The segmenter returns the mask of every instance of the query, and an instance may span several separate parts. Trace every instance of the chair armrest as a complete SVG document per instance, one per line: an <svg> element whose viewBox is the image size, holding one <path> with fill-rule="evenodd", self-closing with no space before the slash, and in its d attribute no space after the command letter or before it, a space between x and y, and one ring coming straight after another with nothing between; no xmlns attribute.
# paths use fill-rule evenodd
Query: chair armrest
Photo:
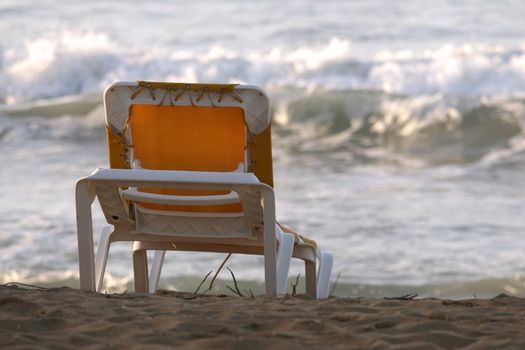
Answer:
<svg viewBox="0 0 525 350"><path fill-rule="evenodd" d="M252 173L222 172L207 172L185 171L161 170L131 169L105 169L99 168L89 176L78 181L92 181L100 183L106 183L122 187L147 187L192 188L215 189L230 189L237 186L253 186L270 189L271 187L259 181L256 176Z"/></svg>

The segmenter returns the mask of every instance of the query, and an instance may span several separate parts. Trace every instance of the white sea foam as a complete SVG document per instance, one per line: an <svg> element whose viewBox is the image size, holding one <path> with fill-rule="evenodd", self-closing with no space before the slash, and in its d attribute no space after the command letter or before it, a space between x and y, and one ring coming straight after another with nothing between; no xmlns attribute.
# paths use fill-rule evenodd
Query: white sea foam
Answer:
<svg viewBox="0 0 525 350"><path fill-rule="evenodd" d="M479 118L501 118L501 123L489 127L508 130L493 137L480 132L478 138L485 144L500 144L514 135L514 129L524 127L523 112L506 112L508 104L521 105L510 100L525 97L525 47L517 45L510 47L466 44L462 45L446 45L432 49L383 50L366 58L355 56L350 38L334 37L323 44L300 45L296 47L276 46L267 50L234 49L216 44L207 49L172 48L151 45L131 47L122 45L108 35L92 31L84 32L66 32L27 42L23 47L1 50L0 77L7 83L0 86L0 99L13 107L3 106L4 113L45 116L49 112L54 115L84 114L94 107L92 97L80 97L74 108L63 108L68 102L56 97L99 92L114 80L153 80L231 82L254 83L268 88L276 105L274 119L277 126L292 132L293 137L286 137L286 146L302 150L333 150L348 146L358 140L360 144L382 146L404 152L433 151L433 145L460 132L466 118L473 113ZM436 162L450 162L461 149L443 151ZM473 145L481 153L468 157L467 161L483 158L488 151ZM366 157L376 157L378 150L366 150ZM451 143L459 145L462 141L459 137ZM51 105L46 108L46 99ZM90 113L98 116L99 111ZM27 107L21 101L28 101Z"/></svg>
<svg viewBox="0 0 525 350"><path fill-rule="evenodd" d="M30 41L20 48L1 48L0 76L5 83L0 89L0 97L8 104L18 103L22 101L100 91L109 83L116 80L135 80L142 79L225 82L247 82L269 87L285 86L332 89L367 89L414 96L439 94L457 96L498 96L506 98L525 95L525 48L466 44L457 46L446 45L430 50L418 50L414 49L382 51L366 59L355 57L350 38L334 37L325 43L308 46L290 47L277 46L268 50L236 50L220 45L214 45L207 50L185 49L151 46L126 47L104 34L95 32L79 33L66 32Z"/></svg>
<svg viewBox="0 0 525 350"><path fill-rule="evenodd" d="M369 75L368 81L372 85L381 87L386 91L415 95L439 93L460 96L523 96L525 92L523 82L525 78L525 55L524 46L510 49L498 46L464 44L460 46L445 45L435 50L414 51L416 50L386 51L378 54Z"/></svg>

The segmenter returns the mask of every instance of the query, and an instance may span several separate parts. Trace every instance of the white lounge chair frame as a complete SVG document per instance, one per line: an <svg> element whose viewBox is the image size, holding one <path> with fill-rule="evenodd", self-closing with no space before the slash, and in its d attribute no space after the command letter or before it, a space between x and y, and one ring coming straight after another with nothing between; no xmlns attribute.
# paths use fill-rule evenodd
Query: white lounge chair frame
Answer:
<svg viewBox="0 0 525 350"><path fill-rule="evenodd" d="M110 244L117 241L133 241L133 254L135 289L139 292L156 292L165 250L224 252L250 254L264 254L265 286L266 296L284 295L291 256L305 260L306 292L310 297L327 298L332 264L332 254L303 243L299 237L281 231L276 222L274 193L272 187L259 181L254 174L239 172L226 173L129 169L98 169L91 175L78 181L76 188L77 225L79 249L80 283L81 289L89 291L101 291ZM141 87L135 83L116 83L106 90L105 97L108 128L120 128L112 123L127 123L124 115L133 103L158 104L154 90L135 100L129 96L137 96ZM254 133L261 132L269 124L267 98L260 89L249 86L235 87L236 93L243 96L242 103L248 128ZM139 202L178 205L207 205L240 202L243 208L243 213L214 213L210 214L157 211L140 207ZM230 195L206 196L179 196L154 194L137 191L138 187L217 190L228 190ZM97 197L109 225L102 230L96 259L94 254L91 206ZM150 274L148 273L146 250L157 250ZM198 103L190 92L176 104L193 105ZM239 105L236 98L223 100L224 105ZM151 222L151 218L165 220L168 224L159 226ZM108 103L110 92L117 97ZM129 202L134 203L134 212L130 212ZM164 96L170 92L159 89ZM320 263L318 272L316 266L317 258ZM213 98L207 91L210 104ZM171 96L166 103L173 103Z"/></svg>

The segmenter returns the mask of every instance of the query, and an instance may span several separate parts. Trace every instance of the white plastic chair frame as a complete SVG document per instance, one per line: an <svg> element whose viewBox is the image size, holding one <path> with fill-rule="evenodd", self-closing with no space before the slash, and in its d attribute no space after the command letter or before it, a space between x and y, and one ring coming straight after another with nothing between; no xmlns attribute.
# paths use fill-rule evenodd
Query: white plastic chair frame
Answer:
<svg viewBox="0 0 525 350"><path fill-rule="evenodd" d="M116 241L134 241L149 242L162 241L170 243L177 239L173 237L145 234L136 232L133 224L126 212L127 208L120 195L120 189L124 187L175 188L183 189L234 190L240 186L249 188L260 193L263 203L265 280L267 297L277 295L276 257L275 202L272 188L259 182L253 174L239 173L219 173L141 170L98 169L91 175L78 181L76 189L77 224L79 247L80 282L82 290L96 291L101 288L109 244ZM93 251L93 236L91 206L96 196L103 206L112 208L105 212L106 216L111 215L111 220L114 224L113 228L109 227L103 228L96 268ZM148 283L147 266L140 259L144 258L144 254L134 255L136 289L142 292L148 291ZM242 243L233 239L230 243Z"/></svg>
<svg viewBox="0 0 525 350"><path fill-rule="evenodd" d="M156 292L165 252L167 250L220 252L252 254L259 254L262 245L264 257L266 296L282 295L285 291L291 256L305 260L306 292L310 297L327 298L333 258L332 254L300 243L294 243L295 237L280 230L275 217L275 201L272 187L260 182L252 173L222 173L152 170L99 169L91 175L78 181L76 191L77 221L79 252L80 278L81 290L100 291L102 285L110 243L118 241L132 241L135 287L138 292ZM139 232L129 212L129 207L126 201L184 205L204 205L229 203L241 201L244 212L251 211L252 217L254 212L260 211L263 233L258 238L182 237ZM230 190L230 195L196 197L159 195L132 190L137 187ZM93 251L93 234L91 212L91 205L97 196L107 220L112 226L107 226L102 230L96 260ZM251 113L251 125L261 129L264 118L259 117L262 109L252 98L249 102L259 113ZM151 270L148 274L146 250L157 250ZM242 200L247 191L256 196L256 200ZM123 116L116 115L127 106L109 111L122 121ZM110 87L133 87L135 83L118 83ZM316 257L320 262L318 275L316 269ZM260 92L256 87L243 87ZM191 104L195 103L188 94ZM256 208L245 208L251 206Z"/></svg>
<svg viewBox="0 0 525 350"><path fill-rule="evenodd" d="M120 194L123 187L173 188L186 189L226 190L235 191L241 187L259 193L263 206L263 242L244 239L228 239L223 251L220 244L210 244L210 238L205 238L201 243L204 251L212 251L209 246L215 246L215 251L236 252L234 246L239 247L239 253L249 254L246 244L250 244L255 248L262 243L264 247L265 287L267 296L283 295L292 251L294 256L306 260L308 294L313 296L318 293L315 289L315 258L310 247L294 246L294 236L281 232L277 228L275 218L275 198L271 187L258 181L252 173L219 173L145 170L98 169L91 175L78 181L76 188L77 223L79 247L80 282L82 291L100 291L103 281L103 277L110 243L118 241L134 241L135 288L140 292L155 291L161 266L152 267L155 275L152 284L149 284L145 249L163 249L175 242L180 241L182 251L185 243L194 251L198 251L199 243L195 243L195 239L187 239L147 234L135 232L133 223L125 213L127 209ZM104 212L106 216L110 215L114 225L103 228L96 258L93 249L93 231L91 206L97 196L102 206L110 209ZM280 247L278 255L275 251L280 240Z"/></svg>

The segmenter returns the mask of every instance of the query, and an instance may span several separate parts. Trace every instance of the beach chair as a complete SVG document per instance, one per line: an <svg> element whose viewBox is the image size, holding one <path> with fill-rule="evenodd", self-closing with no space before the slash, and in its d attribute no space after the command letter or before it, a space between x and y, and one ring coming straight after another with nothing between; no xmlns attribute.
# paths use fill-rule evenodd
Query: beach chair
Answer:
<svg viewBox="0 0 525 350"><path fill-rule="evenodd" d="M119 82L107 87L104 96L110 169L98 169L89 176L78 180L76 187L76 201L80 280L81 290L101 291L110 244L119 241L132 241L135 291L155 293L158 284L165 252L169 250L255 254L264 256L265 290L267 297L279 296L285 293L289 267L292 256L305 261L306 292L310 297L327 298L332 264L332 254L321 249L316 243L301 236L276 222L273 183L269 104L266 94L257 87L240 85L161 83L156 82ZM102 229L96 257L94 251L91 207L96 197L109 225ZM156 250L151 270L148 270L147 250Z"/></svg>

